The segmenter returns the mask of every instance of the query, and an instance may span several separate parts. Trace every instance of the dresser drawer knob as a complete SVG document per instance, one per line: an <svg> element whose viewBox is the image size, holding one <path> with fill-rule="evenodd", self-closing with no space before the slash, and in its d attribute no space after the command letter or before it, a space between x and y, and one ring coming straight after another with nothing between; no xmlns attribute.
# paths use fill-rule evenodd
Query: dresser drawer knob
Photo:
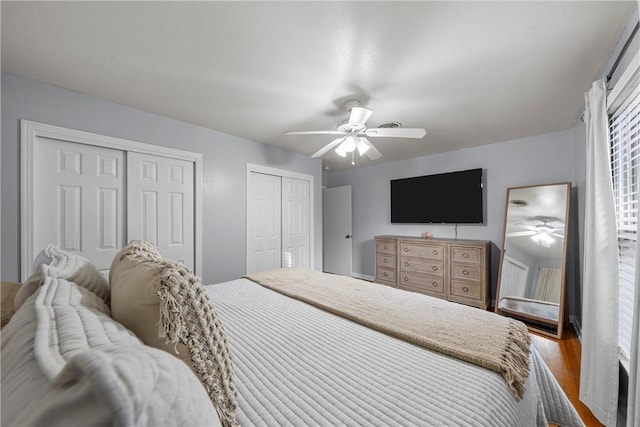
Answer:
<svg viewBox="0 0 640 427"><path fill-rule="evenodd" d="M438 255L438 251L434 249L433 252L432 250L433 255Z"/></svg>
<svg viewBox="0 0 640 427"><path fill-rule="evenodd" d="M409 248L405 247L404 250L404 252L409 252Z"/></svg>
<svg viewBox="0 0 640 427"><path fill-rule="evenodd" d="M469 288L467 287L463 287L462 289L466 294L469 290Z"/></svg>
<svg viewBox="0 0 640 427"><path fill-rule="evenodd" d="M385 244L384 247L385 250L388 249L388 245Z"/></svg>
<svg viewBox="0 0 640 427"><path fill-rule="evenodd" d="M409 266L411 264L407 261L405 261L404 264L405 266Z"/></svg>
<svg viewBox="0 0 640 427"><path fill-rule="evenodd" d="M432 282L432 286L434 287L438 287L438 282L434 282L436 281Z"/></svg>
<svg viewBox="0 0 640 427"><path fill-rule="evenodd" d="M384 272L383 275L384 277L388 277L388 272Z"/></svg>
<svg viewBox="0 0 640 427"><path fill-rule="evenodd" d="M409 278L406 276L404 276L404 281L409 281Z"/></svg>
<svg viewBox="0 0 640 427"><path fill-rule="evenodd" d="M438 267L436 266L432 266L432 270L434 271L438 271Z"/></svg>
<svg viewBox="0 0 640 427"><path fill-rule="evenodd" d="M462 271L463 275L467 276L469 273L467 270L464 270Z"/></svg>
<svg viewBox="0 0 640 427"><path fill-rule="evenodd" d="M465 252L464 254L463 252L463 258L468 258L469 256L469 254Z"/></svg>
<svg viewBox="0 0 640 427"><path fill-rule="evenodd" d="M384 258L383 262L386 263L388 263L388 259L386 258Z"/></svg>

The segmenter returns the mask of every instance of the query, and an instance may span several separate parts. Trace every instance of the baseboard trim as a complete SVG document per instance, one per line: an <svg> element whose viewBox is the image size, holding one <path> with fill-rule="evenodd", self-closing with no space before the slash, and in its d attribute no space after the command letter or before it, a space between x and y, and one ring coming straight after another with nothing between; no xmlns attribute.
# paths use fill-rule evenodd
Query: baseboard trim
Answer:
<svg viewBox="0 0 640 427"><path fill-rule="evenodd" d="M579 340L580 340L581 343L581 326L576 316L570 314L569 318L569 322L573 327Z"/></svg>

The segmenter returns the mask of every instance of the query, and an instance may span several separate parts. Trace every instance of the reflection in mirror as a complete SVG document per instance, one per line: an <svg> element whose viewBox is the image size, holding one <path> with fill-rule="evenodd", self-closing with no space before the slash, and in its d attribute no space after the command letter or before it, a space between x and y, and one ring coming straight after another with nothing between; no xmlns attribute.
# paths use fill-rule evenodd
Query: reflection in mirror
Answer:
<svg viewBox="0 0 640 427"><path fill-rule="evenodd" d="M496 313L516 318L525 322L533 330L561 338L563 326L565 285L565 274L568 220L570 193L570 183L553 184L508 188L507 196L502 252L497 290Z"/></svg>

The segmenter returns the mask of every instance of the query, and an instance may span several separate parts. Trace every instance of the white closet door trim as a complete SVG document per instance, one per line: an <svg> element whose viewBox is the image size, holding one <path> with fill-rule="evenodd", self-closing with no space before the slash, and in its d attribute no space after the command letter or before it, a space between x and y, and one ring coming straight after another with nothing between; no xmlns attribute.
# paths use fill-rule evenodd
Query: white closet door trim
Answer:
<svg viewBox="0 0 640 427"><path fill-rule="evenodd" d="M33 175L35 171L33 150L36 138L46 138L121 150L127 152L135 152L172 158L193 162L194 166L195 181L194 185L195 235L195 274L201 277L202 271L202 157L201 154L118 138L22 119L21 124L21 269L21 280L26 280L31 271L32 260L30 255L33 251L32 244L33 240L34 220L32 209L34 205L34 184Z"/></svg>
<svg viewBox="0 0 640 427"><path fill-rule="evenodd" d="M247 163L246 180L247 191L248 189L250 173L254 172L292 178L309 181L309 213L310 217L309 230L309 268L313 270L314 268L314 241L315 231L314 194L314 179L313 175L304 174L286 170L255 164ZM249 232L248 228L249 226L248 221L245 228L246 237L245 256L246 258L246 247L248 247ZM246 205L245 207L245 217L246 215ZM244 263L248 263L246 259Z"/></svg>

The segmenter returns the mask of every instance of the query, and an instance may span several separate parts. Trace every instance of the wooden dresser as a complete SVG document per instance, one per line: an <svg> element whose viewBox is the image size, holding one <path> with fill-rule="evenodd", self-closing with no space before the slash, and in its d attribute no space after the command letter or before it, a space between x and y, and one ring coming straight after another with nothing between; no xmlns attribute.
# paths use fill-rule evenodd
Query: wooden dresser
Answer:
<svg viewBox="0 0 640 427"><path fill-rule="evenodd" d="M398 236L375 236L376 254L375 282L456 302L486 309L489 303L490 283L490 241L434 239L428 239Z"/></svg>

